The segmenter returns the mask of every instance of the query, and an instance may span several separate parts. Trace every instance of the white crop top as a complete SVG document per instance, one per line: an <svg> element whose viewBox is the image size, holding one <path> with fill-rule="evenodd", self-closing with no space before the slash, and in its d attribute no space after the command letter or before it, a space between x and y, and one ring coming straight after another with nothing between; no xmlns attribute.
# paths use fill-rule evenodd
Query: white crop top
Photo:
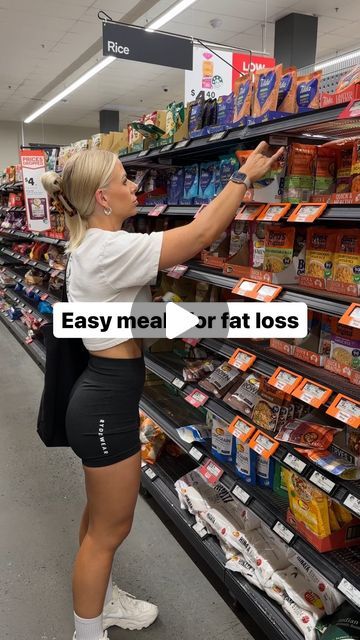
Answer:
<svg viewBox="0 0 360 640"><path fill-rule="evenodd" d="M78 248L72 252L68 265L67 276L67 294L69 302L133 302L134 300L148 302L152 301L149 284L158 273L163 235L162 231L149 234L137 233L131 233L121 230L116 232L108 231L97 228L92 228L87 230L84 240ZM126 341L127 338L87 338L82 341L89 351L98 351L109 348Z"/></svg>

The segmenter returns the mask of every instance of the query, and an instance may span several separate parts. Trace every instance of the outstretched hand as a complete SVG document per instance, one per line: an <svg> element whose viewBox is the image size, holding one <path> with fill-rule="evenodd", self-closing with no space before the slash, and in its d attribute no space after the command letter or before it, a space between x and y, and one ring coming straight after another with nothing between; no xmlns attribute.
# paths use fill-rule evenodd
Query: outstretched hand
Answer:
<svg viewBox="0 0 360 640"><path fill-rule="evenodd" d="M251 154L241 168L241 172L244 172L250 179L252 183L255 182L263 177L268 173L275 162L284 154L285 148L281 147L274 155L268 155L270 147L265 141L262 141Z"/></svg>

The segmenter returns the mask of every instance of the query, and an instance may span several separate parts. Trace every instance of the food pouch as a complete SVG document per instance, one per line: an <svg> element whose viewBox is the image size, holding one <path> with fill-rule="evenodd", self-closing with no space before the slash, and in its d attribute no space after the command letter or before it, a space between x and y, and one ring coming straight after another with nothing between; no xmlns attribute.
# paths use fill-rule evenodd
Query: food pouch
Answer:
<svg viewBox="0 0 360 640"><path fill-rule="evenodd" d="M296 110L296 102L297 80L297 69L294 67L290 67L285 70L282 76L280 83L277 105L276 110L281 112L294 113Z"/></svg>
<svg viewBox="0 0 360 640"><path fill-rule="evenodd" d="M248 443L245 443L233 436L233 463L235 467L236 474L246 482L252 484L256 484L256 453L250 448Z"/></svg>
<svg viewBox="0 0 360 640"><path fill-rule="evenodd" d="M226 403L241 413L247 416L251 416L259 390L261 378L259 374L249 373L227 393L224 399Z"/></svg>
<svg viewBox="0 0 360 640"><path fill-rule="evenodd" d="M271 432L276 431L280 414L281 407L285 398L285 394L262 380L260 385L259 396L258 396L253 410L252 419L255 424L264 429Z"/></svg>
<svg viewBox="0 0 360 640"><path fill-rule="evenodd" d="M321 491L312 486L307 480L290 471L288 478L288 492L290 509L295 519L320 538L324 538L329 536L331 532L329 516L328 499L326 495Z"/></svg>
<svg viewBox="0 0 360 640"><path fill-rule="evenodd" d="M350 193L352 188L352 172L353 150L353 142L347 142L336 148L337 167L336 180L336 193Z"/></svg>
<svg viewBox="0 0 360 640"><path fill-rule="evenodd" d="M336 360L340 365L350 367L357 370L360 370L360 330L346 325L339 324L336 318L332 318L331 325L331 337L330 358Z"/></svg>
<svg viewBox="0 0 360 640"><path fill-rule="evenodd" d="M316 71L305 76L299 77L297 80L296 103L299 111L303 109L318 109L320 105L320 94L319 90L322 73L321 71Z"/></svg>
<svg viewBox="0 0 360 640"><path fill-rule="evenodd" d="M230 178L234 172L238 169L239 165L237 158L233 155L226 156L220 157L220 183L219 190L222 190L227 184Z"/></svg>
<svg viewBox="0 0 360 640"><path fill-rule="evenodd" d="M335 250L333 279L339 282L354 284L360 283L360 229L346 229L338 232L337 241Z"/></svg>
<svg viewBox="0 0 360 640"><path fill-rule="evenodd" d="M203 117L205 101L205 97L204 92L200 92L195 100L188 105L188 115L189 133L196 131L201 129L203 125Z"/></svg>
<svg viewBox="0 0 360 640"><path fill-rule="evenodd" d="M256 269L263 269L264 265L265 253L265 235L267 223L259 222L252 222L250 228L250 266Z"/></svg>
<svg viewBox="0 0 360 640"><path fill-rule="evenodd" d="M184 198L189 199L197 197L198 193L199 185L199 165L194 163L193 165L189 165L185 167L184 172Z"/></svg>
<svg viewBox="0 0 360 640"><path fill-rule="evenodd" d="M256 465L256 481L259 486L264 486L272 488L274 479L275 467L275 463L274 458L270 457L269 459L266 459L261 456L257 456Z"/></svg>
<svg viewBox="0 0 360 640"><path fill-rule="evenodd" d="M241 372L235 367L226 362L224 362L212 372L209 377L199 382L199 385L219 398L223 396L230 388L241 376Z"/></svg>
<svg viewBox="0 0 360 640"><path fill-rule="evenodd" d="M280 84L282 75L282 66L281 64L271 68L262 69L255 72L254 93L254 100L252 114L255 117L261 116L268 111L276 111Z"/></svg>
<svg viewBox="0 0 360 640"><path fill-rule="evenodd" d="M310 449L326 449L331 445L333 438L339 430L304 420L294 420L287 423L284 428L280 429L279 433L275 436L277 440L293 444L298 447L304 447Z"/></svg>
<svg viewBox="0 0 360 640"><path fill-rule="evenodd" d="M316 153L316 147L313 145L309 145L298 143L292 143L288 156L287 174L285 180L285 185L286 201L295 203L309 201L311 196L313 195Z"/></svg>
<svg viewBox="0 0 360 640"><path fill-rule="evenodd" d="M219 418L213 415L212 422L212 432L211 449L214 456L222 461L227 462L231 462L232 458L232 446L233 437L231 433L227 430L227 423Z"/></svg>
<svg viewBox="0 0 360 640"><path fill-rule="evenodd" d="M241 76L235 80L234 93L234 102L233 123L237 122L246 116L250 115L251 104L252 94L252 79L250 73L249 75Z"/></svg>
<svg viewBox="0 0 360 640"><path fill-rule="evenodd" d="M360 83L360 65L356 65L356 66L342 76L338 84L335 92L337 93L346 90L350 86L354 84Z"/></svg>
<svg viewBox="0 0 360 640"><path fill-rule="evenodd" d="M211 200L215 194L215 162L206 162L200 164L199 187L199 197L207 200Z"/></svg>
<svg viewBox="0 0 360 640"><path fill-rule="evenodd" d="M301 454L308 458L318 466L335 475L344 479L355 480L360 477L360 469L356 468L353 464L336 456L329 451L324 450L311 450L303 449Z"/></svg>
<svg viewBox="0 0 360 640"><path fill-rule="evenodd" d="M318 147L317 152L315 178L315 194L325 195L333 193L335 189L336 179L336 152L335 148L327 147Z"/></svg>
<svg viewBox="0 0 360 640"><path fill-rule="evenodd" d="M325 279L332 278L334 257L337 235L337 230L323 226L314 227L310 225L307 232L305 266L305 273L310 276Z"/></svg>
<svg viewBox="0 0 360 640"><path fill-rule="evenodd" d="M265 236L264 270L276 273L283 271L292 263L295 234L295 227L288 226L284 227L277 225L266 225Z"/></svg>
<svg viewBox="0 0 360 640"><path fill-rule="evenodd" d="M229 95L220 96L217 100L217 119L216 124L218 125L225 126L233 122L234 112L234 93L230 93Z"/></svg>

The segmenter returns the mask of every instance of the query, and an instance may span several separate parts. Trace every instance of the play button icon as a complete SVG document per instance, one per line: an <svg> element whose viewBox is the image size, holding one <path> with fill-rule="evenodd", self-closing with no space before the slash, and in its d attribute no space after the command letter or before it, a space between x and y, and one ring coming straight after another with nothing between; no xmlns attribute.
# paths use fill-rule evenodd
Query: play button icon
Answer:
<svg viewBox="0 0 360 640"><path fill-rule="evenodd" d="M177 304L169 301L166 305L166 338L171 339L178 337L197 325L199 321L198 316L184 309Z"/></svg>

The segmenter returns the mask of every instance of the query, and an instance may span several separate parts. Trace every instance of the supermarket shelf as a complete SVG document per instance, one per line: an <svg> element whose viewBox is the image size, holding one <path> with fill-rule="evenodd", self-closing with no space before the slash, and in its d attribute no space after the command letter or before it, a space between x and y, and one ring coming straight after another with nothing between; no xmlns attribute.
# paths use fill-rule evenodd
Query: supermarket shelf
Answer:
<svg viewBox="0 0 360 640"><path fill-rule="evenodd" d="M17 308L18 307L31 314L41 322L49 320L50 315L44 315L40 313L35 305L31 304L31 302L23 296L22 297L21 292L15 291L6 287L5 290L5 294Z"/></svg>
<svg viewBox="0 0 360 640"><path fill-rule="evenodd" d="M11 192L15 190L22 190L23 188L23 183L21 182L12 182L14 183L3 184L5 185L0 185L0 192L6 193Z"/></svg>
<svg viewBox="0 0 360 640"><path fill-rule="evenodd" d="M168 436L179 444L183 450L190 454L192 458L200 464L206 456L224 471L219 481L232 493L238 486L242 491L242 502L265 523L273 530L278 522L284 526L292 538L289 544L311 564L317 568L335 587L345 578L346 578L359 595L360 583L359 573L360 565L360 552L355 548L329 552L325 554L321 554L301 537L297 533L286 521L286 509L284 500L275 494L269 489L250 485L238 478L230 466L217 460L211 453L210 448L199 444L193 446L181 441L177 435L175 423L156 407L156 401L143 396L141 407L163 430ZM206 407L210 409L207 403Z"/></svg>
<svg viewBox="0 0 360 640"><path fill-rule="evenodd" d="M216 539L212 536L200 537L193 528L196 521L194 517L180 508L178 498L174 488L174 481L162 467L162 460L158 464L142 466L142 485L149 492L165 513L173 522L198 554L225 584L234 598L247 612L255 621L267 638L274 640L301 640L303 636L299 632L278 606L269 599L265 594L249 583L242 577L225 569L224 556ZM174 466L176 461L171 461Z"/></svg>
<svg viewBox="0 0 360 640"><path fill-rule="evenodd" d="M16 283L16 282L21 284L25 287L32 286L34 291L41 296L46 294L47 298L46 299L49 303L53 305L57 302L59 302L60 298L56 298L53 294L50 294L47 290L36 285L31 285L27 284L23 276L7 266L1 270L2 271Z"/></svg>
<svg viewBox="0 0 360 640"><path fill-rule="evenodd" d="M184 148L181 142L176 143L173 148L165 151L160 147L151 150L143 156L140 152L121 156L120 160L125 166L130 164L141 165L160 160L170 159L176 162L203 154L216 153L220 155L232 148L236 148L239 143L246 142L278 133L285 134L300 135L305 129L307 133L311 132L312 128L334 120L344 109L344 105L321 109L311 113L295 114L288 117L261 124L229 130L221 140L211 141L209 134L203 137L190 139Z"/></svg>
<svg viewBox="0 0 360 640"><path fill-rule="evenodd" d="M27 257L25 257L15 252L0 246L0 252L4 255L8 256L28 267L33 267L42 271L46 273L49 273L53 271L58 271L44 262L35 260L31 260ZM63 279L64 277L64 273L59 273L59 277Z"/></svg>
<svg viewBox="0 0 360 640"><path fill-rule="evenodd" d="M193 206L169 205L165 211L159 215L161 216L159 217L166 216L183 217L188 218L192 218L198 210L200 206ZM140 206L137 210L137 215L141 214L142 215L148 215L150 211L155 207L153 206Z"/></svg>
<svg viewBox="0 0 360 640"><path fill-rule="evenodd" d="M27 330L20 320L11 321L4 312L0 311L0 320L9 330L16 339L39 367L43 372L45 367L45 350L41 343L39 343L35 338L29 345L25 342L27 335Z"/></svg>
<svg viewBox="0 0 360 640"><path fill-rule="evenodd" d="M342 316L348 307L356 298L346 297L347 303L341 302L344 298L330 292L325 293L323 292L319 293L311 289L305 289L298 285L283 285L283 290L276 301L287 302L305 302L310 309L336 316ZM208 282L216 286L231 290L240 279L224 275L220 270L208 267L198 262L192 261L189 264L189 269L185 272L183 277L198 281Z"/></svg>
<svg viewBox="0 0 360 640"><path fill-rule="evenodd" d="M0 229L0 235L10 239L11 238L22 240L40 241L45 243L52 244L62 247L66 247L66 240L58 239L29 232L16 231L3 229Z"/></svg>
<svg viewBox="0 0 360 640"><path fill-rule="evenodd" d="M299 453L289 444L282 442L274 454L274 459L287 468L296 471L317 488L321 488L319 484L319 476L327 483L330 497L342 505L350 495L357 499L358 511L349 509L355 516L359 516L360 508L360 481L351 481L340 479L317 466ZM147 353L145 359L146 367L166 382L173 384L175 378L179 379L185 384L181 389L182 394L187 395L197 388L195 385L183 381L181 370L176 368L174 361L166 361L163 353L161 358L153 354ZM230 424L237 415L242 416L221 400L210 397L205 405L207 409L225 421ZM223 344L220 349L214 346L215 340L203 340L201 345L221 355L228 357L234 352L232 348L227 349ZM266 369L270 366L266 363L262 372L268 374ZM249 416L243 416L250 423ZM299 465L303 467L299 472ZM259 430L258 425L254 427Z"/></svg>

